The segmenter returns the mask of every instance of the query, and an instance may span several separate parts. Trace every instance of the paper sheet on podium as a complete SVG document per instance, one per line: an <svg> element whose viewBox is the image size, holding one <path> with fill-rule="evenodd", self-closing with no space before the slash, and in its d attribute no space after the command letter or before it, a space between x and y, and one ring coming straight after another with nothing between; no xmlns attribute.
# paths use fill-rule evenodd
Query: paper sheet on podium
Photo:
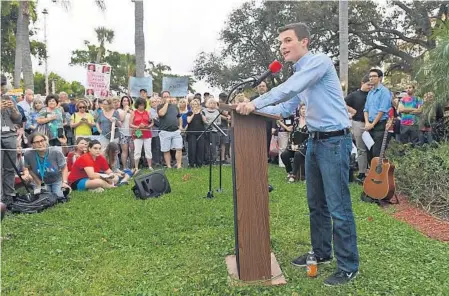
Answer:
<svg viewBox="0 0 449 296"><path fill-rule="evenodd" d="M364 142L368 150L370 150L373 145L374 145L374 141L371 136L369 132L368 131L364 131L362 135L362 139Z"/></svg>

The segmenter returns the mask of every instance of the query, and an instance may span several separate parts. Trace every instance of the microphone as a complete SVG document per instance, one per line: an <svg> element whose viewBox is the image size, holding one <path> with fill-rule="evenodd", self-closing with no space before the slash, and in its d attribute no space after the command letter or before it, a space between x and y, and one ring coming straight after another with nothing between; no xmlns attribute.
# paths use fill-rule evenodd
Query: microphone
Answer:
<svg viewBox="0 0 449 296"><path fill-rule="evenodd" d="M279 61L275 60L268 66L268 70L265 72L254 81L253 86L254 87L258 86L258 85L268 77L273 74L277 73L278 72L282 69L282 65Z"/></svg>

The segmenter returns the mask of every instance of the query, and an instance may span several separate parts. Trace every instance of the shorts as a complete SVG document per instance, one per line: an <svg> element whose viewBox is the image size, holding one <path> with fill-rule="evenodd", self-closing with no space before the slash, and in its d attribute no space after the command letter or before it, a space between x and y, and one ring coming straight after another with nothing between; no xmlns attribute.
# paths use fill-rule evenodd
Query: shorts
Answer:
<svg viewBox="0 0 449 296"><path fill-rule="evenodd" d="M86 185L86 184L89 179L90 178L82 178L84 179L80 179L72 183L71 186L72 190L84 191L87 190Z"/></svg>
<svg viewBox="0 0 449 296"><path fill-rule="evenodd" d="M123 145L124 144L130 144L134 141L133 140L132 136L125 136L121 134L120 135L119 140L119 144Z"/></svg>
<svg viewBox="0 0 449 296"><path fill-rule="evenodd" d="M225 136L220 133L220 144L229 144L230 142L230 133L229 135L230 129L223 129L225 128L221 129L226 133L226 136Z"/></svg>
<svg viewBox="0 0 449 296"><path fill-rule="evenodd" d="M171 150L182 150L183 146L183 140L181 135L180 130L179 130L171 132L167 131L160 131L159 134L161 150L163 152L167 152Z"/></svg>

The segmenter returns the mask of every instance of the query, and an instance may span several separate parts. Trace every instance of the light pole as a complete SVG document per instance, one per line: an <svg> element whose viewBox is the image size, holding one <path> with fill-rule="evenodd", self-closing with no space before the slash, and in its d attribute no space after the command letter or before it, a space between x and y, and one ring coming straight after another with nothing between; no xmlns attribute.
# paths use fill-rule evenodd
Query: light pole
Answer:
<svg viewBox="0 0 449 296"><path fill-rule="evenodd" d="M46 94L48 97L49 93L48 68L48 51L47 32L47 17L48 13L47 9L45 9L41 12L44 14L44 42L46 47L45 66L45 84Z"/></svg>

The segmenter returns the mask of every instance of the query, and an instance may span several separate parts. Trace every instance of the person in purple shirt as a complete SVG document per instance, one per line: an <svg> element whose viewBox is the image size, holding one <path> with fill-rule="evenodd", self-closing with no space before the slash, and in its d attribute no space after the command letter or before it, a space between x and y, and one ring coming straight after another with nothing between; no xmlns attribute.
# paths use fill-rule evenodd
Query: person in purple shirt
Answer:
<svg viewBox="0 0 449 296"><path fill-rule="evenodd" d="M317 258L318 264L329 263L332 259L332 241L338 269L324 281L325 285L333 286L347 283L354 279L358 273L359 259L356 231L349 188L349 172L350 156L352 148L352 135L349 129L350 125L349 115L345 105L342 88L332 60L326 54L313 54L307 49L310 42L310 35L308 27L302 23L293 23L279 29L280 50L285 60L294 63L294 73L288 80L252 101L247 103L240 103L237 107L237 112L246 115L256 110L262 112L279 115L285 118L294 113L300 103L304 103L306 107L306 123L310 134L308 142L306 157L306 171L307 197L310 213L310 227L312 248ZM304 254L293 260L292 265L305 267L308 254Z"/></svg>

